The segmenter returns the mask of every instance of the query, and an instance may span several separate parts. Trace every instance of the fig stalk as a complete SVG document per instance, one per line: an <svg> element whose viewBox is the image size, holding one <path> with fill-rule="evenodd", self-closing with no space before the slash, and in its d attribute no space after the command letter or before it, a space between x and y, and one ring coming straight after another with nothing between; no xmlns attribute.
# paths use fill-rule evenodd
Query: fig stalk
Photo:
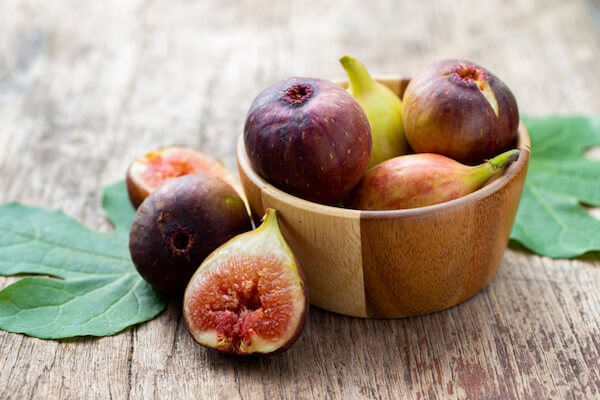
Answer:
<svg viewBox="0 0 600 400"><path fill-rule="evenodd" d="M478 166L472 167L473 171L472 175L475 183L480 184L484 184L488 180L494 176L498 171L500 169L506 166L510 163L517 160L520 152L520 150L514 149L505 152L489 160L487 160L482 164Z"/></svg>

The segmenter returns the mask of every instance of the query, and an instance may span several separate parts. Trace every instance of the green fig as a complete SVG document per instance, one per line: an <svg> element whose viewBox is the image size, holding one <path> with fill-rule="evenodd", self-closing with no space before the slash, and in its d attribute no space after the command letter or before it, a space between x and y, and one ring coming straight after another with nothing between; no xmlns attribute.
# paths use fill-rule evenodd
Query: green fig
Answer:
<svg viewBox="0 0 600 400"><path fill-rule="evenodd" d="M285 350L299 338L305 324L309 305L307 288L302 269L280 231L275 210L269 208L261 226L255 230L236 236L213 252L199 267L189 282L184 295L183 312L185 322L191 335L199 344L225 353L242 355L255 354L270 354Z"/></svg>
<svg viewBox="0 0 600 400"><path fill-rule="evenodd" d="M373 144L369 164L369 168L384 161L408 153L408 145L403 128L402 117L402 103L399 97L390 89L384 85L372 79L363 64L350 55L346 55L339 60L349 77L348 92L357 100L364 110L370 124Z"/></svg>
<svg viewBox="0 0 600 400"><path fill-rule="evenodd" d="M365 210L391 210L421 207L440 203L464 196L477 190L500 171L518 158L520 150L510 150L495 157L477 166L467 166L440 154L428 153L422 153L399 156L384 162L369 170L365 176L351 194L348 204L350 208Z"/></svg>

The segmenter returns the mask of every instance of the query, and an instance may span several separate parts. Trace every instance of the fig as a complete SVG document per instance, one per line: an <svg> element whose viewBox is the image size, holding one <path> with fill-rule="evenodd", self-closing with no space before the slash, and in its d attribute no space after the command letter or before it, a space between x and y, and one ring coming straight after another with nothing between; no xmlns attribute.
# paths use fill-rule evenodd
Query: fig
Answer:
<svg viewBox="0 0 600 400"><path fill-rule="evenodd" d="M413 208L436 204L455 199L476 191L503 169L518 158L519 150L510 150L499 155L478 166L467 166L442 155L430 153L421 153L400 156L384 162L369 170L363 179L351 194L348 204L350 208L365 210L391 210Z"/></svg>
<svg viewBox="0 0 600 400"><path fill-rule="evenodd" d="M408 152L408 144L405 137L402 121L402 101L393 91L384 85L373 80L363 64L350 55L345 55L340 61L349 78L348 92L359 102L365 112L370 124L372 139L372 149L369 164L370 168L384 161Z"/></svg>
<svg viewBox="0 0 600 400"><path fill-rule="evenodd" d="M251 164L255 171L265 179L282 190L307 200L327 204L334 203L351 190L365 173L368 165L372 143L370 128L366 115L356 100L340 86L326 80L296 77L276 83L262 91L254 100L247 115L244 131L244 143Z"/></svg>
<svg viewBox="0 0 600 400"><path fill-rule="evenodd" d="M129 248L132 260L137 270L144 279L157 289L169 295L177 295L182 293L191 276L206 257L216 248L233 237L252 228L250 219L244 202L232 186L219 177L206 174L192 174L169 180L149 195L138 208L130 231Z"/></svg>
<svg viewBox="0 0 600 400"><path fill-rule="evenodd" d="M194 273L185 291L183 305L184 319L191 335L199 344L226 353L242 355L257 354L270 354L285 350L297 340L304 327L309 307L308 293L302 269L280 231L275 209L267 209L263 224L255 230L235 237L213 252Z"/></svg>
<svg viewBox="0 0 600 400"><path fill-rule="evenodd" d="M166 182L177 177L190 174L209 174L217 176L223 179L236 189L241 196L243 192L235 176L221 161L202 152L183 146L169 146L154 150L133 161L128 168L126 176L126 182L129 198L136 209L149 194Z"/></svg>
<svg viewBox="0 0 600 400"><path fill-rule="evenodd" d="M403 121L407 140L414 151L418 153L440 153L462 163L476 164L510 148L516 140L519 118L517 103L510 89L492 73L480 66L467 61L453 60L444 60L433 63L422 70L409 82L403 97Z"/></svg>

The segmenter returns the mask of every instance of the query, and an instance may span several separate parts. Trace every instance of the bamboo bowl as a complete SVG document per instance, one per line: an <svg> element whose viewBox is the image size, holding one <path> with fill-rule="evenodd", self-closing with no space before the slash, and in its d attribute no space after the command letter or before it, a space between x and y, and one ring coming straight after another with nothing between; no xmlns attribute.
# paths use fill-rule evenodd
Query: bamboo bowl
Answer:
<svg viewBox="0 0 600 400"><path fill-rule="evenodd" d="M391 318L406 317L435 312L465 301L486 286L496 273L506 249L523 187L530 154L529 135L521 122L519 129L517 146L521 151L519 158L498 177L479 190L464 197L436 205L412 209L388 211L360 211L327 206L307 201L288 194L269 184L252 169L241 136L237 148L237 162L241 180L254 220L260 220L268 206L278 211L281 229L304 271L307 281L311 303L318 307L341 314L359 317ZM377 79L402 96L408 82L404 79Z"/></svg>

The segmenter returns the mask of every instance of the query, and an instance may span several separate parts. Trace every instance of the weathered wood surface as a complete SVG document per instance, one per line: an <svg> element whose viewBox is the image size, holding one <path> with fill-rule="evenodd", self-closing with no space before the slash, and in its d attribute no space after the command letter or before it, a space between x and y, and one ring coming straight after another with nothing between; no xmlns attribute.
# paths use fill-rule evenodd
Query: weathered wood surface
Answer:
<svg viewBox="0 0 600 400"><path fill-rule="evenodd" d="M202 148L222 158L230 168L235 168L235 144L252 98L269 83L294 74L334 78L344 75L336 59L348 51L363 60L373 73L409 76L428 62L445 57L469 58L489 67L513 89L523 114L600 114L600 5L596 0L415 2L379 1L252 1L112 0L103 2L3 0L0 6L0 199L47 207L59 207L93 228L110 229L99 206L101 186L123 178L124 170L132 158L160 145L180 143ZM287 353L263 359L225 357L193 344L181 317L180 304L172 303L158 318L109 338L45 341L0 331L0 398L133 398L486 398L600 398L600 255L590 254L575 260L552 260L515 249L507 251L497 276L481 293L461 305L431 315L399 320L365 320L345 317L312 308L308 324L301 339ZM0 278L2 288L17 278Z"/></svg>

